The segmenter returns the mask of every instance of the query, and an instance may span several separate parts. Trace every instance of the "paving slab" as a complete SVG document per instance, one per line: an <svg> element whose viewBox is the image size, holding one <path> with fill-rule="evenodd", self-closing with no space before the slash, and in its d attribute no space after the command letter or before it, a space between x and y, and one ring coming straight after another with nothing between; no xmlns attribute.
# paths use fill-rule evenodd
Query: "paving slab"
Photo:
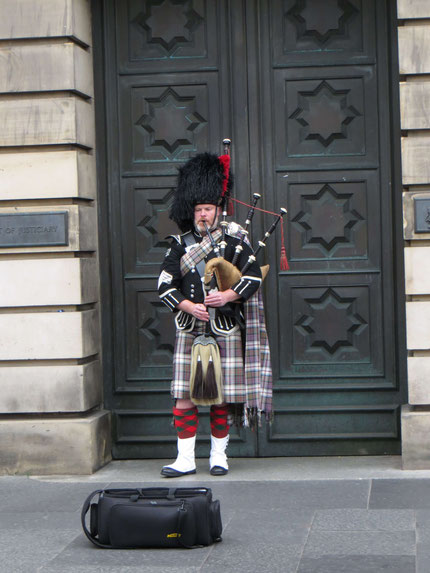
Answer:
<svg viewBox="0 0 430 573"><path fill-rule="evenodd" d="M429 556L427 555L422 555L418 554L416 560L416 569L415 573L429 573L430 567L429 560Z"/></svg>
<svg viewBox="0 0 430 573"><path fill-rule="evenodd" d="M417 534L417 538L416 542L417 546L417 553L421 556L427 556L429 563L429 571L430 569L430 529L424 528L419 528Z"/></svg>
<svg viewBox="0 0 430 573"><path fill-rule="evenodd" d="M316 511L312 526L313 530L334 531L375 531L379 530L386 531L411 531L415 530L416 524L416 516L414 510L378 510L356 509L336 509L332 510L320 510Z"/></svg>
<svg viewBox="0 0 430 573"><path fill-rule="evenodd" d="M213 550L213 546L189 550L177 549L111 550L100 549L92 545L84 535L78 535L53 559L49 563L49 567L55 571L61 572L69 568L83 567L94 568L101 567L105 570L124 567L133 568L138 568L149 571L155 568L164 569L165 571L190 569L194 567L198 568L202 566L209 553Z"/></svg>
<svg viewBox="0 0 430 573"><path fill-rule="evenodd" d="M26 513L60 511L78 511L82 506L83 501L91 489L96 489L106 487L108 483L93 483L90 489L86 483L74 483L72 488L69 484L55 483L45 483L23 477L11 476L0 478L0 512L24 512Z"/></svg>
<svg viewBox="0 0 430 573"><path fill-rule="evenodd" d="M416 540L414 531L349 531L345 532L339 531L311 531L305 546L304 553L304 557L317 557L325 555L409 555L415 556L415 546Z"/></svg>
<svg viewBox="0 0 430 573"><path fill-rule="evenodd" d="M374 481L369 501L369 507L375 509L393 508L402 509L408 508L411 509L430 509L430 480L426 479L416 479L412 480L407 478L401 480L383 479Z"/></svg>
<svg viewBox="0 0 430 573"><path fill-rule="evenodd" d="M221 500L222 505L232 504L235 508L240 501L240 508L247 508L247 510L264 512L275 509L289 510L293 509L300 510L307 508L315 509L324 508L366 508L369 492L370 482L347 480L335 483L328 481L315 481L269 482L245 482L217 483L211 484L214 495ZM191 486L191 482L182 481L186 484Z"/></svg>
<svg viewBox="0 0 430 573"><path fill-rule="evenodd" d="M40 512L2 512L0 514L0 530L11 530L16 529L31 530L36 529L45 531L47 536L49 530L59 530L64 529L78 531L80 527L80 513L75 511L73 512L60 511Z"/></svg>
<svg viewBox="0 0 430 573"><path fill-rule="evenodd" d="M37 567L49 562L54 558L65 544L78 534L77 529L69 530L63 528L55 530L31 529L24 528L18 529L14 528L9 530L3 529L0 532L0 571L12 573L34 573L37 569Z"/></svg>
<svg viewBox="0 0 430 573"><path fill-rule="evenodd" d="M204 564L201 570L205 572L211 572L222 571L246 573L255 573L261 571L270 572L295 573L299 564L301 556L301 545L284 544L277 542L265 543L257 542L254 537L254 542L249 542L244 546L237 537L227 539L222 548L217 546Z"/></svg>
<svg viewBox="0 0 430 573"><path fill-rule="evenodd" d="M300 563L297 573L380 573L384 572L389 573L416 573L415 568L415 561L414 557L407 556L403 557L395 556L349 556L326 556L318 558L303 558Z"/></svg>
<svg viewBox="0 0 430 573"><path fill-rule="evenodd" d="M203 569L199 566L193 566L181 567L169 566L167 569L165 565L158 566L156 565L144 566L146 565L126 566L120 566L116 565L110 566L105 565L99 566L91 566L85 565L81 566L71 565L61 566L60 570L57 565L47 565L37 569L37 573L136 573L138 572L149 573L153 572L158 573L162 573L166 571L170 573L197 573Z"/></svg>
<svg viewBox="0 0 430 573"><path fill-rule="evenodd" d="M420 509L415 511L416 519L417 523L417 527L430 529L430 509L424 509L422 510Z"/></svg>

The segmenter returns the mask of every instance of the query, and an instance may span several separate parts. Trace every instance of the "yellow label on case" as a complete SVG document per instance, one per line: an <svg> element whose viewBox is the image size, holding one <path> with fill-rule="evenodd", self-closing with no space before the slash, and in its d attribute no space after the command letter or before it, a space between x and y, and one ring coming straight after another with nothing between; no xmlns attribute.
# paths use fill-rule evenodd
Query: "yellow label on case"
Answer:
<svg viewBox="0 0 430 573"><path fill-rule="evenodd" d="M174 533L167 534L168 539L169 538L172 538L181 537L181 534L176 532Z"/></svg>

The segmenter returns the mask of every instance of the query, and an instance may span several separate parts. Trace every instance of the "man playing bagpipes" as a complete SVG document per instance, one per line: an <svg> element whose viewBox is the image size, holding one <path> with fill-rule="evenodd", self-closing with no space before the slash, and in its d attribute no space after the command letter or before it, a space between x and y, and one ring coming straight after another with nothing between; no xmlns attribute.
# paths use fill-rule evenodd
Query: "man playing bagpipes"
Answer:
<svg viewBox="0 0 430 573"><path fill-rule="evenodd" d="M209 463L211 475L225 475L229 469L226 454L229 437L229 425L234 421L246 426L253 426L263 412L270 417L272 406L272 382L270 358L261 292L262 274L251 247L237 224L227 223L225 218L232 181L228 154L220 157L209 153L202 153L191 159L180 169L170 217L184 233L173 237L161 267L158 285L160 299L175 313L176 335L173 363L172 395L176 402L173 408L174 423L178 434L178 456L174 463L163 467L161 474L166 477L176 477L196 473L195 445L198 422L198 405L210 405L211 447ZM207 270L211 263L215 264L211 271ZM224 218L220 221L222 210Z"/></svg>

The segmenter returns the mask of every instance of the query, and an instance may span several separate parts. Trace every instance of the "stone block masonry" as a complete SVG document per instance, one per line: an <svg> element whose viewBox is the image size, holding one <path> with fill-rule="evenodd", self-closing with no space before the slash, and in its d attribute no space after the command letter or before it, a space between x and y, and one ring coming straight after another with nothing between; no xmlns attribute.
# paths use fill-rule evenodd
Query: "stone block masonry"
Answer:
<svg viewBox="0 0 430 573"><path fill-rule="evenodd" d="M430 3L423 0L398 0L397 7L399 22L398 34L399 46L399 69L401 76L400 90L402 145L403 213L404 217L406 300L409 404L402 408L402 456L404 469L430 469L430 259L430 224L426 229L426 199L430 199L430 165L428 154L430 139L430 118L428 102L430 95Z"/></svg>
<svg viewBox="0 0 430 573"><path fill-rule="evenodd" d="M90 0L4 0L0 30L0 325L3 338L0 348L0 473L89 474L105 464L111 457L110 414L103 409L100 330L100 283L98 258L93 71Z"/></svg>

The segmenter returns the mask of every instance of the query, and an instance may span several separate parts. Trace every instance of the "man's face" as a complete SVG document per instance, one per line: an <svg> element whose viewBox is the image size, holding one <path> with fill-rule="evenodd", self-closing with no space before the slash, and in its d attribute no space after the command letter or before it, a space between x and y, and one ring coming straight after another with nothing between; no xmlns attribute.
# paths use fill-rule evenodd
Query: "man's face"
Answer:
<svg viewBox="0 0 430 573"><path fill-rule="evenodd" d="M221 208L211 204L197 204L194 209L194 220L195 228L201 233L205 233L204 221L210 227L208 228L215 227L217 222L217 218L220 212Z"/></svg>

